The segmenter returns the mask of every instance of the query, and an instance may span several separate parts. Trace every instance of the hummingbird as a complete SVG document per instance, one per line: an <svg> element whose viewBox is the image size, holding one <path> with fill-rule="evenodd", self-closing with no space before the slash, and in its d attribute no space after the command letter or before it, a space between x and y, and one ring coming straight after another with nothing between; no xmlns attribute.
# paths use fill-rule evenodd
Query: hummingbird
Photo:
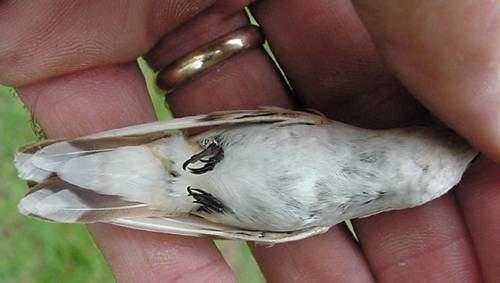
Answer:
<svg viewBox="0 0 500 283"><path fill-rule="evenodd" d="M245 240L272 244L302 239L326 232L332 226L347 220L364 217L383 212L419 206L444 194L456 185L478 152L459 136L444 128L428 126L417 126L380 130L365 129L331 120L320 114L272 107L265 107L254 110L223 111L150 123L111 130L73 139L47 140L20 148L15 157L15 165L21 178L29 181L30 190L19 202L18 209L22 214L53 222L74 223L108 223L142 230L183 235Z"/></svg>

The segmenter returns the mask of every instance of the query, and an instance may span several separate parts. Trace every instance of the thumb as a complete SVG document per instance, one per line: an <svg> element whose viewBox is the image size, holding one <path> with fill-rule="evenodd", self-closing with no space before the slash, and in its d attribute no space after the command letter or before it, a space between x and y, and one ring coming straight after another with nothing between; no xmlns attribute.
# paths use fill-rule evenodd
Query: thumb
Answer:
<svg viewBox="0 0 500 283"><path fill-rule="evenodd" d="M354 0L355 6L386 62L396 75L417 98L436 115L465 137L480 150L496 161L500 161L500 9L496 1L483 1L469 0L447 1Z"/></svg>

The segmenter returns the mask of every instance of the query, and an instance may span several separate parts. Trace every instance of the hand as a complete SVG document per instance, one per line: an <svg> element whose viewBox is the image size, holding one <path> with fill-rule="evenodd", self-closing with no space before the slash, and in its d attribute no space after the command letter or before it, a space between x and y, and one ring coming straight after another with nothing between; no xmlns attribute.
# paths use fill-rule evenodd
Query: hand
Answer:
<svg viewBox="0 0 500 283"><path fill-rule="evenodd" d="M229 60L216 71L200 76L172 93L167 100L174 113L179 116L230 108L252 108L262 105L314 108L335 119L367 127L393 127L429 119L425 111L406 91L402 84L429 109L493 159L500 160L499 107L500 103L498 74L500 70L499 43L500 15L495 1L462 0L452 4L440 1L377 1L359 0L354 2L378 48L374 47L350 1L263 0L255 3L252 8L295 91L295 96L290 96L269 60L261 50L253 50ZM20 95L50 137L73 137L106 129L153 120L155 116L134 58L148 52L147 58L154 67L164 66L181 55L218 36L247 23L241 8L250 1L167 0L163 1L69 1L39 1L31 3L4 1L0 3L0 82L18 87ZM351 281L355 282L384 281L495 281L500 281L500 215L499 166L484 158L474 165L456 190L421 207L386 213L353 221L359 242L355 241L341 224L320 236L270 248L253 246L252 250L266 277L270 282ZM119 282L168 282L178 279L185 281L233 281L234 277L211 240L143 232L106 225L91 225L90 229Z"/></svg>

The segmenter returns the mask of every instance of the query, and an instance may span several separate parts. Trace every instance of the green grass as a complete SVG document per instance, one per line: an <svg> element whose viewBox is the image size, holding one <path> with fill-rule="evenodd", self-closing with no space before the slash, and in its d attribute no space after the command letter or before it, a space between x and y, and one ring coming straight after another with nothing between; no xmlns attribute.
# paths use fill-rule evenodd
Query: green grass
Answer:
<svg viewBox="0 0 500 283"><path fill-rule="evenodd" d="M41 282L114 282L113 278L109 268L98 250L93 243L83 225L59 224L51 224L28 218L17 213L16 204L26 191L26 184L17 177L12 162L15 150L20 146L32 142L37 139L32 130L30 116L13 90L0 85L0 282ZM218 245L240 282L265 282L246 244L227 241L217 241ZM152 95L153 103L160 119L167 119L172 116L163 104L163 97L154 94L160 92L154 85L154 75L144 62L140 61L141 70L146 74L148 89Z"/></svg>

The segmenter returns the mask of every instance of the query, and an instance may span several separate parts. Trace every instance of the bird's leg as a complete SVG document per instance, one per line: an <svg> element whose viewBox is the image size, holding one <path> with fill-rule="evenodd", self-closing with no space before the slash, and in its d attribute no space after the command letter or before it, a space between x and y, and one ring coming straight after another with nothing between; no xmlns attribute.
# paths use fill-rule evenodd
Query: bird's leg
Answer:
<svg viewBox="0 0 500 283"><path fill-rule="evenodd" d="M209 146L202 151L194 155L183 163L183 169L188 171L194 174L202 174L207 172L213 170L216 164L222 160L224 156L224 152L222 148L215 139ZM190 164L193 164L197 162L205 163L202 167L197 168L189 167Z"/></svg>
<svg viewBox="0 0 500 283"><path fill-rule="evenodd" d="M192 202L197 203L202 205L197 211L202 211L208 213L218 212L219 213L223 213L231 211L228 207L225 206L223 202L211 194L204 191L200 189L193 188L189 186L187 187L188 195L196 199Z"/></svg>

